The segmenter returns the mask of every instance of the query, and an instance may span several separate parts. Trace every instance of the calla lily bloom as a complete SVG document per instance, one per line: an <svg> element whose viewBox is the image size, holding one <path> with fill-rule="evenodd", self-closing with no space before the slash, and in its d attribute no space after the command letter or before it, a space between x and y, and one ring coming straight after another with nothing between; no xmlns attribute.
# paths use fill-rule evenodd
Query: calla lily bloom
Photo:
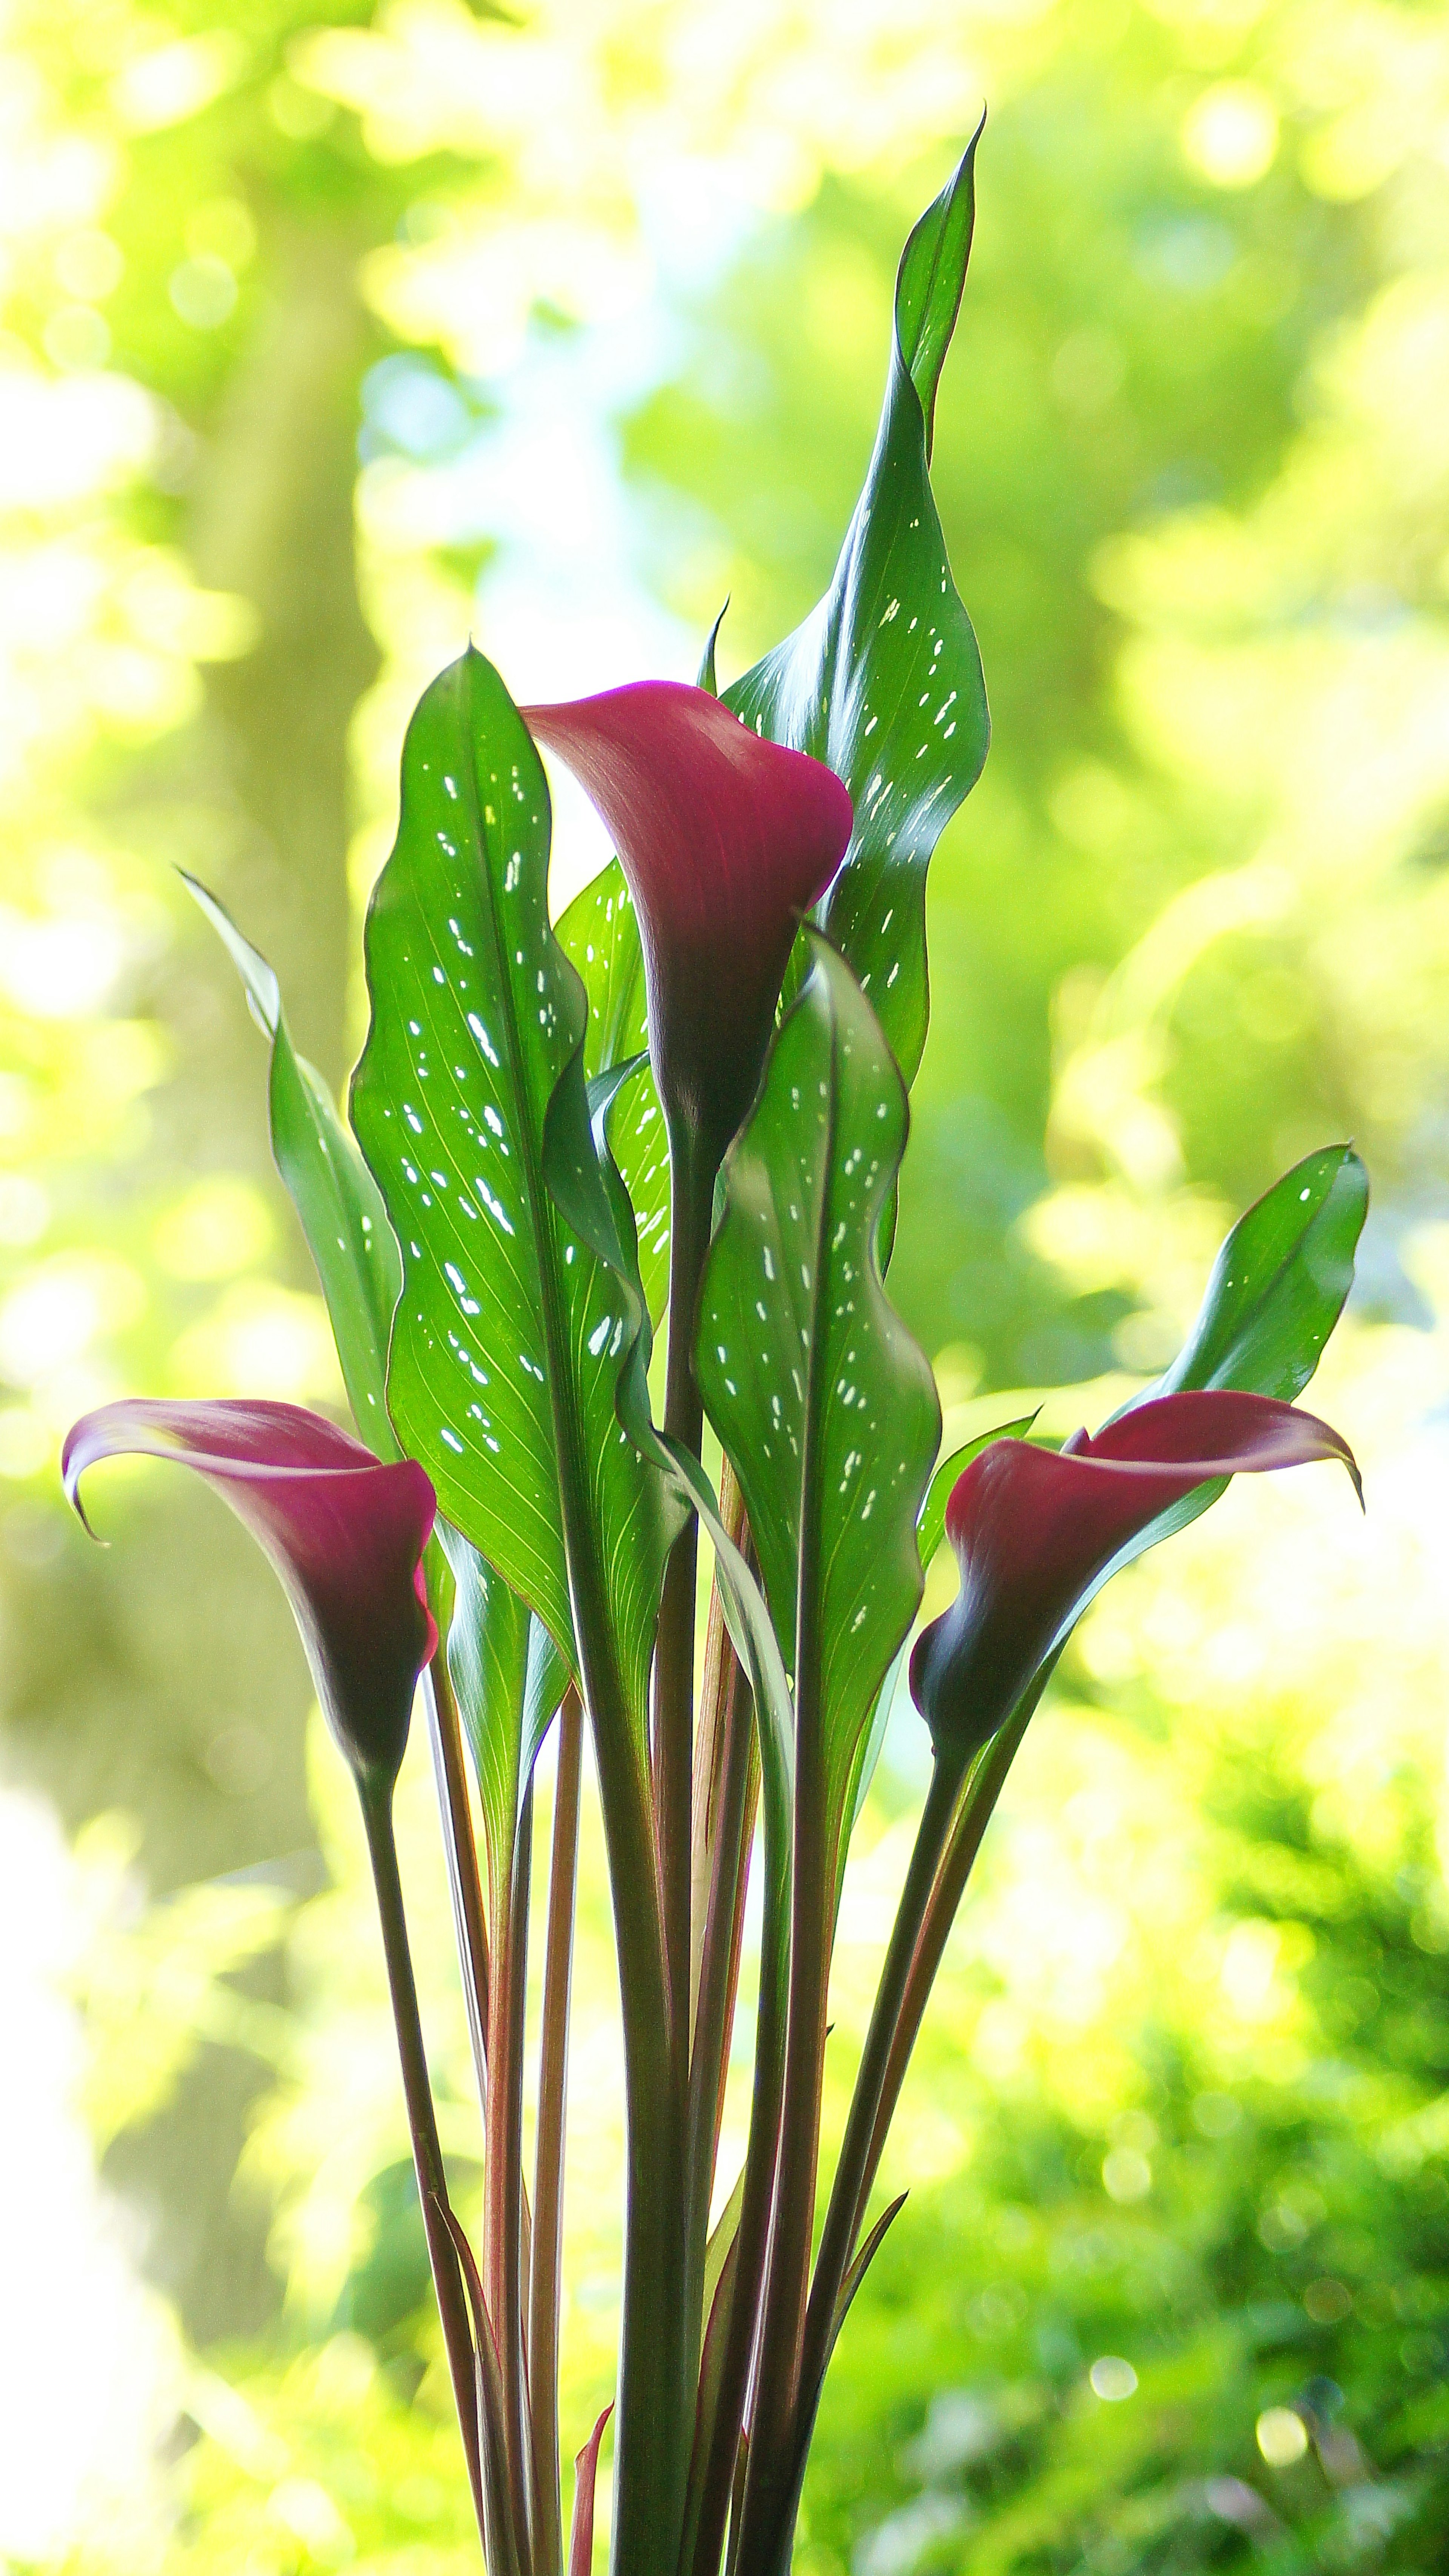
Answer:
<svg viewBox="0 0 1449 2576"><path fill-rule="evenodd" d="M437 1646L437 1631L425 1598L422 1557L436 1515L434 1490L422 1466L410 1461L383 1463L347 1433L307 1410L277 1401L177 1402L128 1398L83 1416L68 1435L61 1458L65 1490L84 1522L79 1480L93 1462L122 1453L173 1459L197 1471L233 1509L270 1558L295 1613L319 1700L336 1741L366 1794L391 1788L404 1754L416 1681Z"/></svg>
<svg viewBox="0 0 1449 2576"><path fill-rule="evenodd" d="M960 1567L960 1589L952 1607L922 1632L911 1655L910 1688L940 1757L967 1761L1009 1716L1117 1553L1165 1510L1208 1480L1330 1459L1343 1463L1363 1500L1358 1470L1347 1443L1321 1419L1253 1393L1184 1391L1140 1406L1107 1425L1094 1439L1081 1430L1057 1453L1017 1440L996 1441L971 1460L952 1491L944 1523Z"/></svg>
<svg viewBox="0 0 1449 2576"><path fill-rule="evenodd" d="M678 683L643 681L570 703L523 709L530 731L573 770L613 835L641 926L652 1059L672 1139L681 1128L711 1178L754 1097L773 1027L775 1010L799 917L829 885L845 853L854 818L847 788L825 764L757 736L708 691Z"/></svg>

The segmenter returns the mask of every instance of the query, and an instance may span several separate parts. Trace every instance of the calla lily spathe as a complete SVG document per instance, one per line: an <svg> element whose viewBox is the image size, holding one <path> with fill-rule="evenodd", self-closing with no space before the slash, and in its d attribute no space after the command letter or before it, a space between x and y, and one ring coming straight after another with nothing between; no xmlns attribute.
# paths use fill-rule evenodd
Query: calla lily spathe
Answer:
<svg viewBox="0 0 1449 2576"><path fill-rule="evenodd" d="M1119 1550L1169 1507L1209 1480L1326 1460L1343 1463L1362 1499L1358 1470L1348 1445L1330 1426L1290 1405L1247 1392L1187 1391L1142 1404L1110 1423L1093 1438L1079 1430L1058 1453L1020 1440L996 1440L970 1462L952 1490L944 1523L960 1569L960 1589L950 1609L923 1630L911 1655L910 1688L940 1759L968 1760L1009 1716Z"/></svg>
<svg viewBox="0 0 1449 2576"><path fill-rule="evenodd" d="M67 1437L61 1461L66 1492L83 1519L80 1478L96 1461L123 1453L170 1459L194 1469L221 1495L261 1545L283 1584L299 1626L317 1694L334 1737L365 1792L389 1790L403 1759L416 1680L437 1646L437 1631L425 1598L421 1559L436 1516L434 1490L423 1468L412 1461L385 1463L332 1423L305 1409L273 1401L175 1401L124 1399L83 1416Z"/></svg>
<svg viewBox="0 0 1449 2576"><path fill-rule="evenodd" d="M645 968L652 1062L672 1137L681 1127L711 1177L754 1097L774 1023L775 1009L799 918L832 881L853 829L851 797L835 773L821 762L757 736L708 691L678 683L646 680L570 703L523 708L529 730L571 768L612 833L639 918Z"/></svg>

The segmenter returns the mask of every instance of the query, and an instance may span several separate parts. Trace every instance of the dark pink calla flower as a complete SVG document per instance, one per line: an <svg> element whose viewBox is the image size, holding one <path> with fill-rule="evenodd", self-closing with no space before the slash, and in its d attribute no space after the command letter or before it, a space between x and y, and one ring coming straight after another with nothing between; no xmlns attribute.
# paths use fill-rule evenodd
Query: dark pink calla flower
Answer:
<svg viewBox="0 0 1449 2576"><path fill-rule="evenodd" d="M571 703L523 709L530 731L572 769L612 833L641 925L653 1063L667 1119L700 1144L711 1174L751 1104L772 1032L775 1008L799 917L830 884L853 829L851 799L840 779L822 763L757 736L708 692L682 684L647 680Z"/></svg>
<svg viewBox="0 0 1449 2576"><path fill-rule="evenodd" d="M950 1495L945 1526L960 1567L960 1589L952 1607L922 1632L911 1655L910 1688L938 1752L968 1759L1005 1721L1120 1549L1168 1507L1208 1480L1331 1459L1345 1465L1362 1500L1359 1472L1347 1443L1320 1419L1271 1398L1229 1391L1190 1391L1142 1404L1106 1426L1093 1440L1081 1430L1057 1453L1016 1440L998 1440L971 1460Z"/></svg>
<svg viewBox="0 0 1449 2576"><path fill-rule="evenodd" d="M323 1712L343 1754L365 1789L389 1788L402 1762L417 1677L437 1646L437 1631L425 1598L422 1558L435 1516L434 1488L422 1467L410 1461L385 1464L345 1432L307 1410L276 1401L175 1402L127 1399L83 1416L67 1436L61 1460L65 1490L83 1519L79 1480L95 1461L121 1453L173 1459L198 1471L235 1511L271 1560L293 1607Z"/></svg>

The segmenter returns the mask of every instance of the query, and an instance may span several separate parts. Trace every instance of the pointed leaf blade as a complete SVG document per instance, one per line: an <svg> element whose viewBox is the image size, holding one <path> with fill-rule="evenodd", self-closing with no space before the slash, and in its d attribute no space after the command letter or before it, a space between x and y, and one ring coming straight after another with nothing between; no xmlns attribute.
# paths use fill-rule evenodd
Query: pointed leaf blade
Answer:
<svg viewBox="0 0 1449 2576"><path fill-rule="evenodd" d="M1231 1388L1294 1401L1309 1382L1353 1283L1355 1251L1368 1208L1368 1173L1350 1146L1336 1146L1308 1156L1279 1180L1233 1227L1219 1252L1196 1323L1182 1351L1151 1393L1160 1396L1186 1389Z"/></svg>
<svg viewBox="0 0 1449 2576"><path fill-rule="evenodd" d="M1295 1400L1310 1381L1353 1284L1355 1251L1368 1209L1368 1177L1360 1158L1347 1146L1336 1146L1308 1156L1280 1179L1232 1228L1219 1251L1198 1317L1182 1351L1161 1379L1134 1396L1123 1412L1179 1390L1218 1388ZM1092 1592L1151 1547L1186 1527L1222 1497L1226 1481L1205 1484L1166 1511L1115 1557Z"/></svg>
<svg viewBox="0 0 1449 2576"><path fill-rule="evenodd" d="M952 579L929 477L930 426L936 388L958 309L972 237L975 137L954 176L909 236L897 280L894 336L884 405L871 464L828 591L803 625L723 694L748 724L829 764L849 788L856 813L852 844L817 917L846 956L880 1020L908 1087L920 1066L929 1011L925 926L925 873L941 832L980 774L990 736L984 682L974 633Z"/></svg>
<svg viewBox="0 0 1449 2576"><path fill-rule="evenodd" d="M243 981L253 1016L271 1041L269 1108L273 1155L303 1228L327 1306L348 1396L359 1431L372 1449L384 1459L401 1455L386 1409L385 1385L389 1330L402 1279L401 1262L382 1197L318 1070L294 1052L275 974L208 890L182 871L183 882L224 943Z"/></svg>

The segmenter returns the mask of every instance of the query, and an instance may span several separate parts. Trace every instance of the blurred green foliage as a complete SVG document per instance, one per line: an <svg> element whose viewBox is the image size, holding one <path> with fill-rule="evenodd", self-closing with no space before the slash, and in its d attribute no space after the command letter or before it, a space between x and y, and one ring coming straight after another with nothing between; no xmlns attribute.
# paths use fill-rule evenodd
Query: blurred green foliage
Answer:
<svg viewBox="0 0 1449 2576"><path fill-rule="evenodd" d="M1449 989L1449 45L1439 13L1402 0L1071 0L1027 6L546 0L518 15L439 0L351 8L16 0L4 19L0 730L0 1680L5 1778L44 1788L74 1830L89 1933L67 1971L88 2031L87 2111L104 2177L150 2218L141 2266L180 2320L169 2440L137 2538L53 2395L56 2517L0 2530L14 2565L269 2572L347 2564L435 2576L470 2562L358 1859L324 1776L304 1772L304 1687L284 1611L218 1515L139 1483L108 1561L60 1519L53 1451L71 1415L121 1386L339 1399L323 1321L267 1152L261 1044L167 867L193 867L277 965L301 1047L338 1080L358 1044L355 917L388 844L403 716L472 625L525 695L624 677L639 654L688 674L725 590L724 679L788 629L827 578L874 432L898 243L989 98L974 265L936 416L935 488L993 700L994 750L932 873L932 1017L892 1288L936 1363L951 1441L1053 1388L1062 1431L1169 1356L1226 1218L1303 1151L1352 1133L1375 1180L1362 1295L1320 1398L1367 1463L1368 1533L1321 1505L1236 1497L1095 1611L1028 1743L952 1956L882 2190L913 2187L840 2345L806 2497L801 2576L1176 2576L1201 2568L1433 2570L1449 2517L1449 1922L1443 1889L1443 1530ZM594 1850L579 1967L564 2434L579 2441L612 2386L618 2119L605 1910ZM405 1856L463 2200L477 2145L424 1777L411 1781ZM838 2046L857 2035L919 1759L906 1722L890 1744L844 1915ZM74 2251L67 2296L99 2277L65 2203L38 2202L22 2159L14 2187Z"/></svg>

